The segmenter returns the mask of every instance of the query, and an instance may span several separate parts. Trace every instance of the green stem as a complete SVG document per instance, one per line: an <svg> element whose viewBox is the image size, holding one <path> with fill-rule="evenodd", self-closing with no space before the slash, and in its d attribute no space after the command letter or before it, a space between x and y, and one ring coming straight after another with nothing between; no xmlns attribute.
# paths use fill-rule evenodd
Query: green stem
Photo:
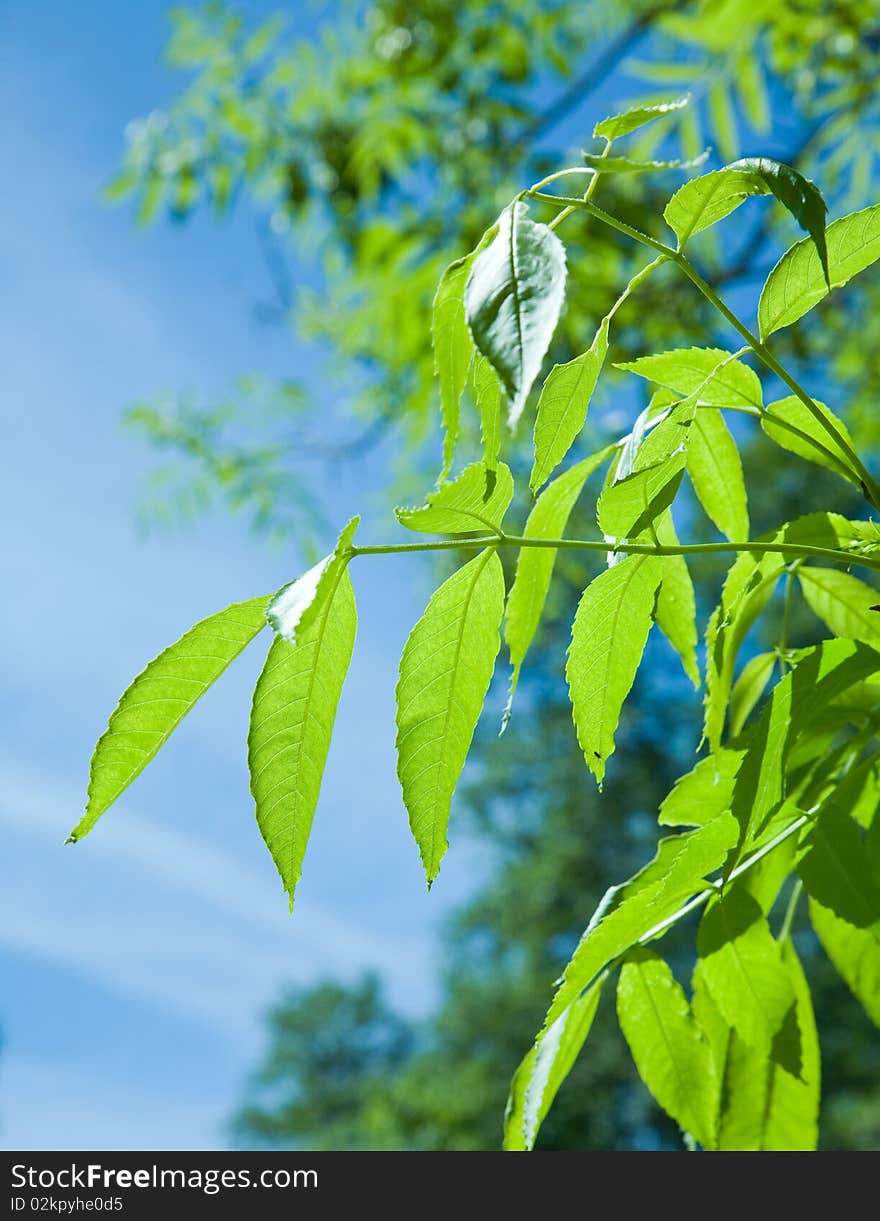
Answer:
<svg viewBox="0 0 880 1221"><path fill-rule="evenodd" d="M786 942L790 936L791 930L799 900L803 889L803 885L799 877L795 882L790 895L782 925L777 940L780 944Z"/></svg>
<svg viewBox="0 0 880 1221"><path fill-rule="evenodd" d="M479 550L488 546L574 550L652 555L707 555L746 552L759 555L776 554L793 558L816 558L849 566L855 563L880 572L880 559L829 548L782 542L726 542L668 545L632 542L620 542L612 545L603 540L552 538L535 538L513 535L495 535L433 541L374 545L352 545L349 554L352 559L359 556L454 550Z"/></svg>
<svg viewBox="0 0 880 1221"><path fill-rule="evenodd" d="M588 204L596 190L601 172L591 167L583 167L583 171L591 173L592 177L583 196L582 202ZM565 208L551 221L549 227L554 230L576 209L571 208ZM612 140L605 138L605 145L601 154L601 159L606 159L612 148ZM563 174L578 172L574 170L563 171ZM538 186L545 185L549 179L545 179ZM553 181L555 176L551 175L549 181Z"/></svg>

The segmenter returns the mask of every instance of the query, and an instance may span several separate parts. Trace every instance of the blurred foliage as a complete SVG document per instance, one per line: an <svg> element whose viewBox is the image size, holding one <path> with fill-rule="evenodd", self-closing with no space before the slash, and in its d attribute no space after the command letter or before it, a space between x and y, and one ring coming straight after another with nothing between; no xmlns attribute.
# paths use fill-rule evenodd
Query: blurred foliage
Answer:
<svg viewBox="0 0 880 1221"><path fill-rule="evenodd" d="M835 214L860 207L875 193L880 107L875 83L880 21L875 0L706 0L702 3L427 0L337 5L310 36L294 41L279 20L253 31L223 5L176 11L168 60L191 78L173 105L131 125L122 169L109 194L132 199L142 222L166 214L180 221L199 207L254 207L277 301L265 318L289 318L341 384L332 418L307 386L242 385L220 407L172 398L134 409L131 421L171 457L156 497L161 512L178 512L177 485L193 511L218 496L265 528L302 531L334 466L391 438L401 494L421 491L436 471L437 401L428 336L429 303L444 264L473 246L487 224L518 189L579 156L597 116L638 99L650 103L690 89L694 104L630 140L631 155L695 154L711 143L712 167L746 152L775 155L819 179ZM495 853L495 878L450 924L443 1001L426 1020L409 1024L387 1006L375 981L290 992L269 1017L270 1050L234 1126L241 1144L321 1148L497 1148L509 1078L541 1021L553 979L610 879L625 875L651 855L657 803L698 744L695 701L662 643L656 646L625 715L620 764L600 799L585 779L560 679L574 601L586 578L583 559L561 558L549 615L504 740L484 724L468 775L470 831ZM774 340L778 352L845 417L860 447L877 450L876 403L880 382L880 287L875 276L853 285ZM541 1135L544 1148L678 1148L680 1141L635 1077L624 1043L600 1011L590 1049L567 1081ZM823 1141L828 1148L880 1148L880 1047L873 1031L803 929L798 940L813 986L824 1055ZM550 357L565 361L588 346L596 324L637 264L612 231L574 219L564 233L571 268L566 311ZM732 298L757 286L795 230L779 213L757 202L727 230L729 247L708 233L693 244L705 276ZM621 311L614 360L674 346L704 323L705 343L728 341L689 288L660 274ZM773 449L773 480L766 479L769 445L760 435L746 449L755 531L797 515L824 487L823 478ZM623 175L601 183L601 199L616 214L643 227L678 183L673 174L650 183ZM636 406L621 382L594 405L585 446L628 427ZM701 566L697 594L706 609L717 573ZM849 507L830 483L822 506ZM812 629L806 614L791 629L806 643ZM689 525L708 528L691 508Z"/></svg>

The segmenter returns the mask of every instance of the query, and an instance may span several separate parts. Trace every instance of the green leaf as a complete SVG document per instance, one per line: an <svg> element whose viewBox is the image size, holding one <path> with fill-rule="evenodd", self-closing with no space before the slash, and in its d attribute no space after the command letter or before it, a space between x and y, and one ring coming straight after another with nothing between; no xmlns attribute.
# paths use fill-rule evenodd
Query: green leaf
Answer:
<svg viewBox="0 0 880 1221"><path fill-rule="evenodd" d="M664 211L664 218L679 239L679 248L683 247L691 237L720 221L743 203L749 196L768 193L766 186L751 173L725 168L699 177L684 184L670 199Z"/></svg>
<svg viewBox="0 0 880 1221"><path fill-rule="evenodd" d="M766 1057L773 1051L773 1040L796 1001L792 982L784 966L779 945L774 939L758 903L742 889L735 886L712 904L700 922L697 943L703 977L711 996L725 1020L748 1045Z"/></svg>
<svg viewBox="0 0 880 1221"><path fill-rule="evenodd" d="M566 670L577 736L588 765L601 785L607 760L615 748L614 736L623 703L633 683L650 628L657 590L663 575L662 560L653 556L634 555L606 570L592 581L581 597L574 623Z"/></svg>
<svg viewBox="0 0 880 1221"><path fill-rule="evenodd" d="M343 529L332 552L306 573L277 592L266 607L266 618L275 632L292 644L296 642L298 634L305 631L322 614L326 600L332 597L337 587L340 573L349 561L351 546L360 518L354 516Z"/></svg>
<svg viewBox="0 0 880 1221"><path fill-rule="evenodd" d="M794 741L808 732L812 723L833 700L850 686L878 670L880 656L867 646L848 640L832 640L808 650L796 666L777 683L757 722L735 783L732 810L742 829L741 851L760 833L786 796L785 765Z"/></svg>
<svg viewBox="0 0 880 1221"><path fill-rule="evenodd" d="M510 425L514 426L521 415L528 393L541 367L560 314L564 298L566 272L565 253L562 243L548 226L530 221L525 203L515 200L499 217L496 237L475 257L463 296L466 314L474 344L493 366L508 396Z"/></svg>
<svg viewBox="0 0 880 1221"><path fill-rule="evenodd" d="M874 1024L880 1027L880 938L875 930L856 928L811 898L810 913L813 926L828 956L851 991L859 1001Z"/></svg>
<svg viewBox="0 0 880 1221"><path fill-rule="evenodd" d="M783 448L807 460L831 470L860 486L860 476L852 470L849 456L836 440L822 429L809 409L797 396L791 396L770 405L761 417L761 426L766 435ZM846 425L821 402L816 401L816 406L824 417L843 435L855 452L855 447Z"/></svg>
<svg viewBox="0 0 880 1221"><path fill-rule="evenodd" d="M797 243L786 252L769 274L762 291L758 311L759 328L762 339L798 320L825 297L829 290L814 243L808 238ZM826 230L828 261L828 277L832 288L840 287L880 258L880 205L875 205L833 222Z"/></svg>
<svg viewBox="0 0 880 1221"><path fill-rule="evenodd" d="M473 254L455 261L443 271L434 299L431 326L434 357L434 369L439 381L444 432L442 479L446 478L452 465L459 428L459 412L460 400L466 383L473 347L465 316L464 303L464 290L473 260Z"/></svg>
<svg viewBox="0 0 880 1221"><path fill-rule="evenodd" d="M586 166L602 173L640 173L670 170L688 170L700 168L708 158L708 149L698 156L687 160L677 159L640 161L621 156L606 156L584 153L583 158Z"/></svg>
<svg viewBox="0 0 880 1221"><path fill-rule="evenodd" d="M494 370L485 357L476 354L472 368L472 384L474 397L481 423L481 433L484 449L484 463L489 471L495 472L501 447L501 417L502 393L500 384Z"/></svg>
<svg viewBox="0 0 880 1221"><path fill-rule="evenodd" d="M630 952L621 970L617 994L617 1006L620 1025L640 1075L659 1104L684 1130L707 1148L714 1143L713 1101L717 1090L715 1067L709 1046L691 1012L687 999L666 963L650 949L638 949Z"/></svg>
<svg viewBox="0 0 880 1221"><path fill-rule="evenodd" d="M711 410L698 410L689 434L687 461L687 471L696 495L707 515L720 531L731 541L743 541L749 537L749 521L747 499L743 470L738 448L719 411Z"/></svg>
<svg viewBox="0 0 880 1221"><path fill-rule="evenodd" d="M646 106L637 106L621 113L608 117L596 124L593 130L594 137L603 138L610 141L627 134L655 120L685 108L690 104L690 93L679 98L658 104Z"/></svg>
<svg viewBox="0 0 880 1221"><path fill-rule="evenodd" d="M556 1019L610 963L651 933L661 922L673 915L684 902L704 887L703 879L722 866L729 850L736 840L737 828L732 816L722 814L700 829L660 839L654 859L625 883L610 888L603 897L566 968L549 1010L544 1029L548 1029Z"/></svg>
<svg viewBox="0 0 880 1221"><path fill-rule="evenodd" d="M561 1085L571 1070L589 1034L598 1006L605 975L601 977L562 1013L523 1059L514 1076L505 1115L504 1150L532 1150L541 1125L552 1104Z"/></svg>
<svg viewBox="0 0 880 1221"><path fill-rule="evenodd" d="M92 756L86 812L70 835L68 842L80 841L133 780L139 775L198 700L264 626L267 600L266 596L235 604L199 622L149 664L124 692Z"/></svg>
<svg viewBox="0 0 880 1221"><path fill-rule="evenodd" d="M761 384L754 371L728 351L719 348L695 348L678 349L639 358L633 361L616 363L614 367L631 372L669 388L681 395L699 394L698 400L700 404L719 407L734 407L744 405L761 407L763 403Z"/></svg>
<svg viewBox="0 0 880 1221"><path fill-rule="evenodd" d="M880 927L880 882L867 852L863 830L848 813L849 801L847 792L838 788L823 803L815 820L802 842L797 868L810 897L839 918L858 928Z"/></svg>
<svg viewBox="0 0 880 1221"><path fill-rule="evenodd" d="M692 770L679 778L660 806L658 821L661 825L702 826L730 810L735 778L744 757L744 751L725 748L718 748L695 765Z"/></svg>
<svg viewBox="0 0 880 1221"><path fill-rule="evenodd" d="M696 656L697 635L696 622L696 607L694 589L687 563L684 556L664 556L663 563L663 575L656 604L655 621L680 657L685 673L697 689L700 684L700 676ZM668 510L656 522L657 541L665 546L676 546L678 541L671 514Z"/></svg>
<svg viewBox="0 0 880 1221"><path fill-rule="evenodd" d="M730 732L733 737L738 736L751 713L763 694L772 674L777 661L777 655L772 652L757 654L747 663L733 687L730 700Z"/></svg>
<svg viewBox="0 0 880 1221"><path fill-rule="evenodd" d="M592 396L608 350L608 331L610 319L607 315L602 321L588 350L568 363L553 366L544 384L539 398L534 433L535 460L530 478L530 488L533 493L547 480L554 469L565 456L584 425Z"/></svg>
<svg viewBox="0 0 880 1221"><path fill-rule="evenodd" d="M802 227L809 233L821 267L826 267L825 224L826 205L819 189L794 169L769 158L745 158L719 170L688 182L669 201L664 212L664 217L679 239L680 249L693 235L720 221L751 195L773 194L791 213Z"/></svg>
<svg viewBox="0 0 880 1221"><path fill-rule="evenodd" d="M459 428L459 407L474 349L465 314L464 292L475 257L494 237L498 227L493 226L485 235L476 249L448 266L442 274L433 302L431 330L434 355L434 370L440 385L441 407L444 430L443 463L440 481L446 478L452 465Z"/></svg>
<svg viewBox="0 0 880 1221"><path fill-rule="evenodd" d="M514 582L507 600L505 624L505 636L514 670L510 688L515 688L518 674L539 624L550 583L557 552L554 548L521 547L519 551ZM526 538L558 538L564 535L569 516L586 481L614 452L614 446L610 446L579 463L555 479L538 498L528 518L524 532Z"/></svg>
<svg viewBox="0 0 880 1221"><path fill-rule="evenodd" d="M278 635L273 643L254 692L248 741L250 781L259 827L280 874L292 910L296 888L318 798L338 702L352 654L357 622L354 594L346 567L337 568L334 585L320 603L316 616L300 623L294 644Z"/></svg>
<svg viewBox="0 0 880 1221"><path fill-rule="evenodd" d="M726 159L736 157L739 150L739 138L735 110L727 83L723 77L714 82L709 90L708 107L710 114L711 128L722 157Z"/></svg>
<svg viewBox="0 0 880 1221"><path fill-rule="evenodd" d="M791 214L802 228L808 233L817 253L826 283L830 289L828 258L826 243L826 221L827 205L818 187L793 168L769 158L743 158L728 167L735 172L747 171L763 182L767 188Z"/></svg>
<svg viewBox="0 0 880 1221"><path fill-rule="evenodd" d="M785 1053L778 1047L767 1058L753 1049L724 1020L707 989L699 962L694 974L693 1011L712 1048L719 1088L717 1102L718 1150L813 1150L817 1143L820 1082L819 1045L808 986L790 940L781 947L782 963L790 978L797 1003L787 1015L779 1035L789 1037L800 1045L800 1074L794 1075L779 1064Z"/></svg>
<svg viewBox="0 0 880 1221"><path fill-rule="evenodd" d="M466 758L500 646L499 628L504 606L504 575L496 550L488 548L458 570L433 595L424 614L410 634L402 655L397 692L397 741L398 773L412 831L418 845L429 884L434 880L447 846L446 833L452 796Z"/></svg>
<svg viewBox="0 0 880 1221"><path fill-rule="evenodd" d="M513 497L513 480L509 468L502 462L492 472L481 462L467 466L457 478L427 495L425 506L414 508L397 508L395 512L399 522L411 530L430 534L487 533L497 533Z"/></svg>
<svg viewBox="0 0 880 1221"><path fill-rule="evenodd" d="M836 636L859 640L880 650L880 593L857 578L842 571L805 565L798 570L798 577L805 600L814 612Z"/></svg>

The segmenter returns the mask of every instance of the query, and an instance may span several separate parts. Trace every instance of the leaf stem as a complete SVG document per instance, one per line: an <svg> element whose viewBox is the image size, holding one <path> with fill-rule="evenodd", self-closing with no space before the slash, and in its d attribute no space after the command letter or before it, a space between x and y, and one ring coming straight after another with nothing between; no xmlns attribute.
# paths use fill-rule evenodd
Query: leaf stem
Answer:
<svg viewBox="0 0 880 1221"><path fill-rule="evenodd" d="M514 535L494 535L420 542L371 545L353 545L349 552L350 557L450 550L478 550L491 546L527 547L605 552L611 550L625 554L668 555L708 555L746 552L759 555L776 554L797 558L816 558L849 566L855 564L880 571L880 558L829 548L782 542L719 542L671 545L631 542L616 542L613 547L605 540L553 538L537 538Z"/></svg>
<svg viewBox="0 0 880 1221"><path fill-rule="evenodd" d="M777 940L779 943L783 943L789 938L797 907L803 889L803 885L801 879L797 878L791 891L782 925Z"/></svg>

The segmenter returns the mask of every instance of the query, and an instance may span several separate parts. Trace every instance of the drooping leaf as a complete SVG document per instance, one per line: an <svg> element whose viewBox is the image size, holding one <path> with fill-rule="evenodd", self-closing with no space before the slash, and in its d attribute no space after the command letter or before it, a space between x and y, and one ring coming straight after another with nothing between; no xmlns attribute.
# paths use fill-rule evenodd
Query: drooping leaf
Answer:
<svg viewBox="0 0 880 1221"><path fill-rule="evenodd" d="M815 613L835 635L861 641L880 650L880 593L857 578L845 572L811 565L798 569L798 578L805 600Z"/></svg>
<svg viewBox="0 0 880 1221"><path fill-rule="evenodd" d="M819 1045L808 986L790 940L781 945L782 963L790 978L797 1003L787 1015L779 1036L786 1037L785 1026L798 1026L787 1033L800 1047L800 1070L798 1076L788 1071L778 1062L786 1056L778 1046L769 1056L762 1056L730 1028L711 998L699 962L694 974L693 1012L711 1045L718 1080L717 1113L717 1149L730 1151L763 1150L812 1150L816 1147L820 1078Z"/></svg>
<svg viewBox="0 0 880 1221"><path fill-rule="evenodd" d="M741 888L733 886L707 910L700 924L697 941L701 972L711 996L725 1020L748 1045L766 1057L772 1053L774 1038L796 1001L792 982L784 966L779 945L774 939L759 904Z"/></svg>
<svg viewBox="0 0 880 1221"><path fill-rule="evenodd" d="M539 624L551 578L557 552L552 548L522 547L519 551L514 582L508 597L505 621L505 636L513 669L511 687L515 687L518 674ZM555 479L536 501L525 526L524 537L540 539L559 538L564 535L569 516L586 481L614 452L614 447L610 446L574 466Z"/></svg>
<svg viewBox="0 0 880 1221"><path fill-rule="evenodd" d="M621 113L606 118L595 125L593 135L598 138L614 140L666 115L683 109L689 105L691 99L689 93L679 98L650 106L637 106Z"/></svg>
<svg viewBox="0 0 880 1221"><path fill-rule="evenodd" d="M827 254L825 242L825 202L817 187L797 171L770 158L745 158L719 170L688 182L669 201L664 212L664 217L679 239L680 249L695 234L709 227L729 214L751 195L774 194L808 233L816 251L820 267L827 268Z"/></svg>
<svg viewBox="0 0 880 1221"><path fill-rule="evenodd" d="M794 668L777 683L757 722L736 780L731 808L742 829L740 851L744 851L762 830L787 795L785 769L787 758L795 740L809 731L811 724L836 696L878 669L880 656L867 646L848 640L830 640L805 652Z"/></svg>
<svg viewBox="0 0 880 1221"><path fill-rule="evenodd" d="M697 689L701 683L696 654L697 637L695 593L685 556L669 555L663 559L663 574L656 604L655 618L658 625L680 657L685 673ZM668 510L655 523L657 541L664 546L677 546L678 540L671 514Z"/></svg>
<svg viewBox="0 0 880 1221"><path fill-rule="evenodd" d="M827 205L818 187L793 168L770 158L760 157L740 159L728 168L736 172L746 171L758 178L795 219L808 234L815 248L826 283L830 288L828 257L826 245L826 221Z"/></svg>
<svg viewBox="0 0 880 1221"><path fill-rule="evenodd" d="M489 472L496 471L501 445L502 411L502 393L500 384L494 370L485 357L477 354L474 359L471 375L474 397L481 424L481 433L484 449L483 461Z"/></svg>
<svg viewBox="0 0 880 1221"><path fill-rule="evenodd" d="M292 644L296 642L298 634L305 631L322 613L326 599L333 596L337 586L340 572L348 564L350 548L360 519L354 516L344 527L332 552L299 578L283 587L272 597L266 610L267 620L275 632Z"/></svg>
<svg viewBox="0 0 880 1221"><path fill-rule="evenodd" d="M566 670L578 739L590 769L601 785L607 759L615 749L614 735L624 701L633 683L650 628L656 595L663 573L662 559L654 556L633 555L596 577L582 594L575 619Z"/></svg>
<svg viewBox="0 0 880 1221"><path fill-rule="evenodd" d="M609 317L605 316L588 350L565 365L554 365L544 384L538 402L534 433L535 458L530 478L530 488L533 493L547 480L554 469L565 456L584 425L589 405L607 353Z"/></svg>
<svg viewBox="0 0 880 1221"><path fill-rule="evenodd" d="M605 977L604 974L562 1013L523 1059L514 1076L506 1110L503 1146L505 1150L529 1150L533 1148L541 1125L552 1104L561 1085L571 1070L589 1034L598 1006Z"/></svg>
<svg viewBox="0 0 880 1221"><path fill-rule="evenodd" d="M629 952L620 974L617 995L617 1006L620 1025L641 1077L659 1104L684 1130L707 1148L714 1144L714 1098L718 1088L714 1063L709 1046L691 1012L687 999L667 964L653 951L643 948Z"/></svg>
<svg viewBox="0 0 880 1221"><path fill-rule="evenodd" d="M788 250L771 271L762 290L758 312L759 329L762 339L796 321L822 300L829 291L815 244L808 238L803 239ZM833 288L840 287L880 258L880 205L875 205L832 222L826 230L828 262L828 277Z"/></svg>
<svg viewBox="0 0 880 1221"><path fill-rule="evenodd" d="M500 215L496 237L475 257L465 289L465 311L474 343L494 368L508 397L511 427L518 421L530 389L537 376L559 318L564 297L566 270L564 246L548 226L530 221L525 203L516 200Z"/></svg>
<svg viewBox="0 0 880 1221"><path fill-rule="evenodd" d="M600 496L597 505L597 516L599 525L608 540L632 538L649 529L671 505L680 486L686 463L686 451L683 443L681 448L659 462L639 469L606 487Z"/></svg>
<svg viewBox="0 0 880 1221"><path fill-rule="evenodd" d="M807 406L795 395L769 405L766 412L761 416L761 426L766 435L783 448L807 460L831 470L859 486L860 476L852 470L850 458L837 441L820 427ZM824 403L816 401L816 407L856 450L846 425L828 409Z"/></svg>
<svg viewBox="0 0 880 1221"><path fill-rule="evenodd" d="M744 757L744 751L720 747L702 760L689 772L679 778L660 806L658 821L663 826L701 826L730 810L735 778Z"/></svg>
<svg viewBox="0 0 880 1221"><path fill-rule="evenodd" d="M446 478L452 466L459 429L459 415L460 401L466 382L473 351L473 345L466 321L464 305L464 291L473 261L474 254L453 261L443 272L434 297L431 328L434 356L434 371L439 381L444 432L442 480Z"/></svg>
<svg viewBox="0 0 880 1221"><path fill-rule="evenodd" d="M777 661L777 655L771 651L757 655L749 660L733 686L730 699L730 732L734 738L740 733L746 721L763 694Z"/></svg>
<svg viewBox="0 0 880 1221"><path fill-rule="evenodd" d="M668 351L664 353L642 357L632 361L616 363L614 367L628 371L667 387L681 395L688 395L699 392L698 402L718 407L747 405L761 407L763 400L760 382L754 371L730 352L722 349L693 347Z"/></svg>
<svg viewBox="0 0 880 1221"><path fill-rule="evenodd" d="M737 825L730 814L721 814L703 828L660 839L654 859L625 883L610 888L600 902L565 969L564 975L551 1004L544 1028L545 1032L556 1019L610 963L636 944L676 911L682 903L704 888L703 879L721 867L730 848L736 841Z"/></svg>
<svg viewBox="0 0 880 1221"><path fill-rule="evenodd" d="M849 924L862 929L875 927L875 933L880 933L880 879L866 849L864 832L849 814L847 791L837 788L823 803L800 847L798 871L810 897Z"/></svg>
<svg viewBox="0 0 880 1221"><path fill-rule="evenodd" d="M397 692L397 743L398 773L412 831L418 845L429 884L435 879L447 845L446 834L451 800L467 754L500 647L499 628L504 606L504 576L496 550L486 549L451 576L433 595L425 612L409 636L401 660Z"/></svg>
<svg viewBox="0 0 880 1221"><path fill-rule="evenodd" d="M317 802L337 707L353 649L357 619L354 594L346 567L338 568L333 586L321 600L317 614L299 626L294 644L279 635L274 640L254 692L248 741L250 781L259 827L280 874L291 909Z"/></svg>
<svg viewBox="0 0 880 1221"><path fill-rule="evenodd" d="M687 461L687 471L696 495L707 515L720 531L731 541L743 541L749 537L749 519L745 482L738 448L720 413L711 409L698 411L689 434Z"/></svg>
<svg viewBox="0 0 880 1221"><path fill-rule="evenodd" d="M486 533L497 532L513 496L513 480L509 468L503 463L499 463L494 471L490 471L483 462L467 466L457 478L427 495L425 507L399 508L395 510L398 521L411 530L429 534Z"/></svg>
<svg viewBox="0 0 880 1221"><path fill-rule="evenodd" d="M86 811L67 841L73 843L83 838L118 797L144 769L192 707L266 624L266 607L269 600L266 596L234 604L200 622L150 663L124 692L92 756Z"/></svg>
<svg viewBox="0 0 880 1221"><path fill-rule="evenodd" d="M708 158L708 149L701 154L691 159L677 159L640 161L621 156L605 156L583 153L584 164L600 173L642 173L671 170L690 170L700 168Z"/></svg>
<svg viewBox="0 0 880 1221"><path fill-rule="evenodd" d="M811 898L810 913L812 924L828 956L851 991L859 1001L874 1024L880 1027L880 937L875 929L860 929L848 923Z"/></svg>

